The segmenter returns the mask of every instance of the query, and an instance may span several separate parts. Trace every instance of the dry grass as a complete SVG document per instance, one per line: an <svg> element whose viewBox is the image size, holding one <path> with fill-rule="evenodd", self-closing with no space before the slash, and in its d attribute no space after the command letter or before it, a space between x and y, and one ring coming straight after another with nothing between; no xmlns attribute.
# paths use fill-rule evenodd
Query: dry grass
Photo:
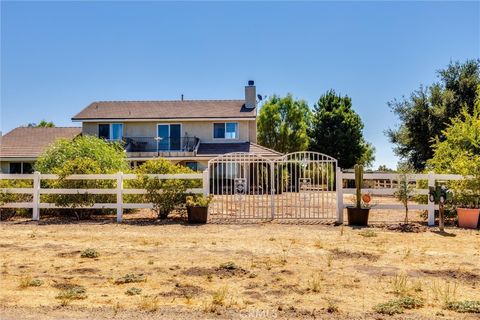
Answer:
<svg viewBox="0 0 480 320"><path fill-rule="evenodd" d="M455 311L444 309L446 303L453 301L477 301L480 281L480 254L480 232L449 229L456 237L447 237L431 232L408 234L374 229L375 236L365 236L365 232L348 227L281 225L277 224L184 226L179 224L163 225L124 225L91 223L50 225L3 223L0 227L0 317L8 319L34 317L38 319L61 317L94 318L149 318L153 312L160 318L202 319L208 317L221 319L260 314L286 319L315 317L324 319L375 318L374 307L407 295L422 298L423 306L414 309L404 308L410 319L432 319L439 313L451 318L460 316ZM80 298L61 295L69 287L64 284L74 284L86 289ZM94 259L80 258L85 248L94 248L102 254ZM33 279L41 279L45 283L35 288L26 284ZM125 294L132 286L135 281L136 295ZM59 299L69 306L59 308Z"/></svg>

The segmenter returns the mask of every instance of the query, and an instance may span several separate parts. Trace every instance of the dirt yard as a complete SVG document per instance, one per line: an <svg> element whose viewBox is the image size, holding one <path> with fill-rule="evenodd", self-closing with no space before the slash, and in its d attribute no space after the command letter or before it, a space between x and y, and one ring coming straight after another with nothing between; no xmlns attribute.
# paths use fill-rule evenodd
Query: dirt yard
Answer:
<svg viewBox="0 0 480 320"><path fill-rule="evenodd" d="M190 226L179 223L118 224L107 222L54 224L13 221L0 223L0 319L47 319L54 318L87 319L312 319L478 319L479 314L454 312L443 308L445 301L480 300L480 231L449 229L442 235L431 230L421 233L398 233L376 228L360 229L319 225L285 225L269 223L253 225L218 225ZM392 316L375 313L374 306L407 295L423 300L423 306Z"/></svg>

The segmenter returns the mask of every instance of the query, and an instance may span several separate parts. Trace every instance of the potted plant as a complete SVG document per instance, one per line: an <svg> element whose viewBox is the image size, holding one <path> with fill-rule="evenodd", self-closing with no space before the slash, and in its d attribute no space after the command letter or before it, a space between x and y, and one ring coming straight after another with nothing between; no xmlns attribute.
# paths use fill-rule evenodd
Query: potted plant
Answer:
<svg viewBox="0 0 480 320"><path fill-rule="evenodd" d="M458 217L458 223L459 227L464 228L475 229L479 226L480 206L480 179L476 180L471 178L465 178L464 180L457 183L456 188L454 193L455 197L456 208Z"/></svg>
<svg viewBox="0 0 480 320"><path fill-rule="evenodd" d="M368 224L369 211L370 211L369 203L371 200L371 196L367 194L362 197L361 190L363 183L363 166L356 164L355 167L355 175L356 197L356 206L352 207L347 207L348 223L349 225L362 226L367 226Z"/></svg>
<svg viewBox="0 0 480 320"><path fill-rule="evenodd" d="M473 229L478 228L479 224L480 206L480 156L472 157L458 157L456 163L460 172L464 177L463 179L453 182L454 198L454 204L456 208L458 216L458 225L462 228L469 228Z"/></svg>
<svg viewBox="0 0 480 320"><path fill-rule="evenodd" d="M186 199L187 214L189 223L201 223L203 224L207 222L208 216L208 209L209 205L213 198L212 194L207 197L201 195L198 196L188 196Z"/></svg>

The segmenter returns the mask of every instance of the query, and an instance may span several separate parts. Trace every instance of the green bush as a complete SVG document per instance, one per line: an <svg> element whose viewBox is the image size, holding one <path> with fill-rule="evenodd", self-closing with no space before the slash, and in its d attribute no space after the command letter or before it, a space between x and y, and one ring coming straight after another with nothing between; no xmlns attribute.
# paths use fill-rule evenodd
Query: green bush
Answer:
<svg viewBox="0 0 480 320"><path fill-rule="evenodd" d="M59 180L48 180L42 181L42 187L46 188L83 189L93 189L116 188L116 180L68 180L67 177L74 174L111 174L119 172L126 172L129 170L125 155L122 145L118 143L113 143L91 136L81 136L72 140L60 139L48 148L39 158L35 165L35 170L44 173L58 174ZM70 208L79 210L70 210L80 219L87 218L96 210L86 209L96 203L116 203L116 195L69 194L64 195L42 195L41 202L50 202L54 203L58 206L64 206Z"/></svg>
<svg viewBox="0 0 480 320"><path fill-rule="evenodd" d="M6 192L8 191L4 189L17 188L32 188L33 185L32 180L28 180L7 179L3 180L0 180L0 206L7 203L26 202L32 202L32 194L17 194ZM9 219L18 214L27 214L32 210L28 209L6 208L0 208L0 221L4 221Z"/></svg>
<svg viewBox="0 0 480 320"><path fill-rule="evenodd" d="M186 190L189 188L197 188L201 186L201 181L186 179L160 179L147 176L149 174L167 174L196 173L189 168L182 166L173 164L169 161L165 159L154 159L146 162L137 168L136 172L139 176L139 178L129 183L129 186L146 189L147 193L143 198L143 201L153 203L154 208L157 212L159 218L164 219L168 217L168 214L178 206L186 202Z"/></svg>

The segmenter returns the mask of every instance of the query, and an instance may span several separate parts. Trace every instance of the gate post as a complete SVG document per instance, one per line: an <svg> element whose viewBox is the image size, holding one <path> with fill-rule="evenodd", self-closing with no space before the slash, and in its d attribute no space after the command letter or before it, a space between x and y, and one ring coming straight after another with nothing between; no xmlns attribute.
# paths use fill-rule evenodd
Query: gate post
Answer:
<svg viewBox="0 0 480 320"><path fill-rule="evenodd" d="M116 219L118 223L122 222L123 218L123 174L122 172L118 172L116 176L117 187L116 188L116 197L117 213L117 217Z"/></svg>
<svg viewBox="0 0 480 320"><path fill-rule="evenodd" d="M431 201L430 200L429 196L427 199L428 203L428 226L435 226L435 203ZM435 178L433 173L429 171L428 176L428 187L435 187Z"/></svg>
<svg viewBox="0 0 480 320"><path fill-rule="evenodd" d="M272 161L270 164L270 185L271 203L271 216L272 220L275 219L275 203L274 199L275 193L275 189L274 180L275 182L274 175L274 166L275 162Z"/></svg>
<svg viewBox="0 0 480 320"><path fill-rule="evenodd" d="M337 166L336 171L336 187L337 217L337 221L339 224L343 224L344 220L344 213L343 192L343 180L341 168Z"/></svg>
<svg viewBox="0 0 480 320"><path fill-rule="evenodd" d="M209 194L210 190L209 181L210 183L209 174L209 166L207 166L207 167L203 172L203 195L206 196Z"/></svg>

